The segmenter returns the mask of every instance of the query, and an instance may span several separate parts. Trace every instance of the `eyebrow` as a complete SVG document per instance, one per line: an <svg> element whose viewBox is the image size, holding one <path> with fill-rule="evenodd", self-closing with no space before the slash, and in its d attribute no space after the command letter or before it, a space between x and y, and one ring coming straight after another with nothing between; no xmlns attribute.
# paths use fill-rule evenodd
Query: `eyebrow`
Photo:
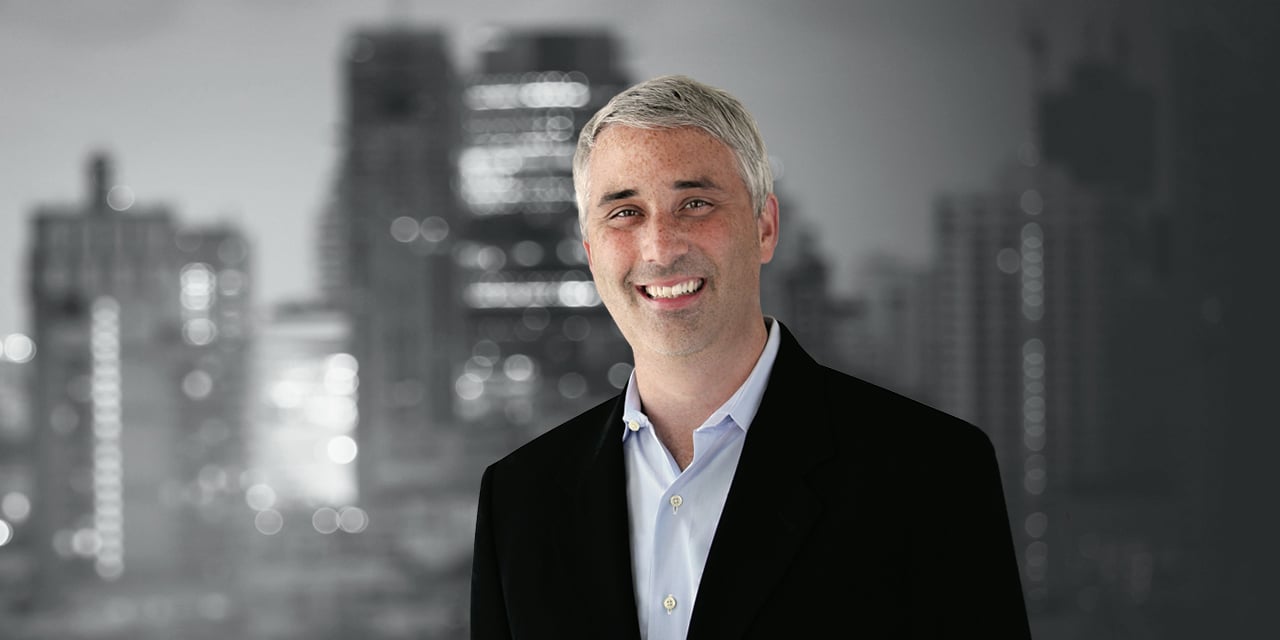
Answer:
<svg viewBox="0 0 1280 640"><path fill-rule="evenodd" d="M701 189L722 190L714 181L707 177L699 177L699 178L688 180L678 180L673 183L673 189L678 190ZM609 203L637 196L638 192L636 189L628 188L604 194L598 202L597 206L603 206Z"/></svg>
<svg viewBox="0 0 1280 640"><path fill-rule="evenodd" d="M722 190L714 181L707 177L700 177L692 180L678 180L673 185L676 190L699 189L703 189Z"/></svg>
<svg viewBox="0 0 1280 640"><path fill-rule="evenodd" d="M604 194L598 202L598 206L602 206L612 202L629 198L636 196L639 193L634 189L625 189Z"/></svg>

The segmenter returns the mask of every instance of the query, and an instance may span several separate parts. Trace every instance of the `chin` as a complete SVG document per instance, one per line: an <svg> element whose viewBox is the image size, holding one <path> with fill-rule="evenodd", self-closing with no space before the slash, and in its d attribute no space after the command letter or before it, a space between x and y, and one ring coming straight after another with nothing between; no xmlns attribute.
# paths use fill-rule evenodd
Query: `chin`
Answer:
<svg viewBox="0 0 1280 640"><path fill-rule="evenodd" d="M644 346L650 351L666 357L681 357L695 354L707 348L708 340L701 336L691 335L675 336L668 332L663 332L660 328L652 331L643 341Z"/></svg>

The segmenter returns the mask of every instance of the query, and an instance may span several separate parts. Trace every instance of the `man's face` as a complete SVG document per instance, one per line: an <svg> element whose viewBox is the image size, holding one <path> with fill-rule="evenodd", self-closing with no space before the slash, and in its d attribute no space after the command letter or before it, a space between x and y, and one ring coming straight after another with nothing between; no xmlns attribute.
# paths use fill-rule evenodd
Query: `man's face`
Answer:
<svg viewBox="0 0 1280 640"><path fill-rule="evenodd" d="M714 346L729 347L749 335L750 324L760 321L759 283L760 265L771 260L778 236L777 200L770 194L760 217L754 215L748 190L738 171L735 157L728 147L698 128L648 130L612 125L599 136L589 161L589 189L583 242L599 294L633 350L668 355L693 355Z"/></svg>

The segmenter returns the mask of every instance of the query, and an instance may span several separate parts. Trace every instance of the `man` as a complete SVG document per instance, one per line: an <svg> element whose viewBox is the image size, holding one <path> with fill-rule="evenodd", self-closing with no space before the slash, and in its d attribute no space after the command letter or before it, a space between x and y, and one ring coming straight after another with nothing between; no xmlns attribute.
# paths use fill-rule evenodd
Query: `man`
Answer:
<svg viewBox="0 0 1280 640"><path fill-rule="evenodd" d="M1030 637L993 448L981 431L952 417L814 363L780 323L761 315L759 270L772 256L779 234L779 210L763 142L749 113L729 94L681 76L649 80L618 95L584 126L574 160L574 177L584 247L599 294L633 351L635 366L625 392L546 433L485 470L481 489L472 580L473 638L650 638L952 637L1021 638Z"/></svg>

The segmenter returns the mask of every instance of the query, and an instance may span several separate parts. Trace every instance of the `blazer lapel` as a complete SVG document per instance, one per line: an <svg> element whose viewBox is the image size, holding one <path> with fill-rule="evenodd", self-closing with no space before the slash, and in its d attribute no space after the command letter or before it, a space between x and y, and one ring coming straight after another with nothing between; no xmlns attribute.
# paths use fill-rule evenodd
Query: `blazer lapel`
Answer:
<svg viewBox="0 0 1280 640"><path fill-rule="evenodd" d="M803 436L790 426L797 418L797 408L823 405L810 385L817 364L803 351L784 326L782 340L762 402L750 427L702 576L690 626L689 638L735 638L743 635L751 620L745 613L761 607L773 586L780 579L816 521L821 505L804 481L805 473L831 455L830 436L822 424L806 429Z"/></svg>
<svg viewBox="0 0 1280 640"><path fill-rule="evenodd" d="M623 401L620 395L605 425L600 425L598 438L594 441L580 468L570 471L566 479L572 502L564 506L573 516L565 519L567 526L562 537L565 566L578 569L577 580L568 582L575 589L573 609L587 612L594 619L593 630L599 629L598 637L639 639L639 628L634 597L621 425Z"/></svg>

